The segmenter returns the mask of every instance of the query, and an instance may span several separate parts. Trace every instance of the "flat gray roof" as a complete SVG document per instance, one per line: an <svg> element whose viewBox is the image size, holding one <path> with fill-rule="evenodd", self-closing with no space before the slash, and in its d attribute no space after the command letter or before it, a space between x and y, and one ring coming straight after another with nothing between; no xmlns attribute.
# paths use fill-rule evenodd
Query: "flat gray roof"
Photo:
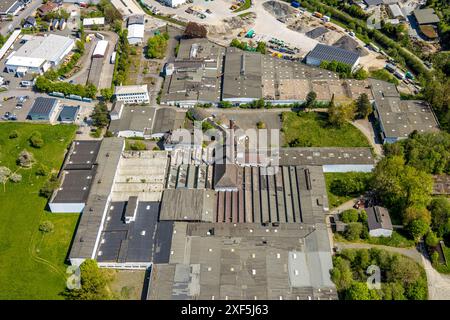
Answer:
<svg viewBox="0 0 450 320"><path fill-rule="evenodd" d="M220 100L221 84L221 78L224 48L206 40L208 39L184 39L181 40L177 58L171 62L175 70L172 75L166 77L164 84L161 101L166 102L186 101L194 103L197 102L216 102Z"/></svg>
<svg viewBox="0 0 450 320"><path fill-rule="evenodd" d="M332 267L330 248L325 224L315 226L296 224L282 224L277 227L266 227L259 224L251 224L175 223L172 244L170 264L162 266L156 265L152 276L150 294L150 299L172 299L176 300L195 299L205 300L218 299L277 300L281 299L292 300L337 299L336 289L329 276L329 271Z"/></svg>
<svg viewBox="0 0 450 320"><path fill-rule="evenodd" d="M118 133L120 131L126 131L128 130L142 132L145 134L151 134L153 125L155 117L156 109L157 108L145 106L123 106L122 113L120 119L114 120L110 122L109 130L114 133Z"/></svg>
<svg viewBox="0 0 450 320"><path fill-rule="evenodd" d="M186 110L181 110L177 108L171 107L164 107L162 108L158 108L155 115L156 119L153 126L153 130L152 130L154 134L159 133L164 133L178 129L183 127L186 114Z"/></svg>
<svg viewBox="0 0 450 320"><path fill-rule="evenodd" d="M103 139L96 159L97 166L97 170L86 205L81 216L80 220L69 255L69 259L85 259L93 257L95 245L106 205L112 188L115 175L124 146L124 139L113 137Z"/></svg>
<svg viewBox="0 0 450 320"><path fill-rule="evenodd" d="M434 24L439 23L440 19L439 18L436 14L433 8L426 8L424 9L417 9L413 12L416 19L419 24Z"/></svg>
<svg viewBox="0 0 450 320"><path fill-rule="evenodd" d="M381 124L384 138L405 138L416 129L419 133L439 131L439 125L431 107L426 102L417 100L402 100L397 90L394 85L383 81L375 80L371 80L372 86L372 90L375 102L375 113Z"/></svg>
<svg viewBox="0 0 450 320"><path fill-rule="evenodd" d="M112 202L107 211L107 221L101 233L101 241L95 258L100 262L135 263L149 262L158 263L168 263L169 259L173 228L173 223L169 222L164 222L158 223L159 202L138 202L136 208L136 216L135 220L129 223L125 223L124 219L124 215L131 202Z"/></svg>

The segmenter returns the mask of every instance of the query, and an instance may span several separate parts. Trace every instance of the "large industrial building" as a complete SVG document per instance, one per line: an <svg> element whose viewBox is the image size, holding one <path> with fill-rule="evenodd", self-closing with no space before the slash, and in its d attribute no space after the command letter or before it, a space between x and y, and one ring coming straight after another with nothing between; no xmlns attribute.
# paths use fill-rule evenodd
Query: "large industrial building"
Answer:
<svg viewBox="0 0 450 320"><path fill-rule="evenodd" d="M268 162L243 163L237 151L240 137L233 132L230 141L231 150L227 157L232 163L215 163L219 155L212 155L213 161L208 158L209 148L175 148L171 151L126 151L124 138L116 137L103 140L96 160L97 169L69 256L71 263L77 265L89 258L96 259L101 267L124 269L151 269L151 278L148 298L154 299L337 299L336 289L330 278L329 271L332 267L332 250L325 220L328 204L323 172L338 172L353 170L367 171L373 168L375 162L369 148L342 150L334 148L306 148L280 149L279 153L269 156ZM152 119L155 127L158 116L153 108L143 107L132 112L138 114L144 111L153 113L141 118ZM114 121L120 121L132 107L121 105L123 109L113 112ZM237 128L231 122L229 128Z"/></svg>
<svg viewBox="0 0 450 320"><path fill-rule="evenodd" d="M124 106L123 103L116 102L111 117L111 121L109 129L112 133L120 137L137 137L149 139L162 137L164 134L180 128L183 126L185 118L185 112L174 108L159 108L144 106Z"/></svg>
<svg viewBox="0 0 450 320"><path fill-rule="evenodd" d="M205 39L191 39L189 40L182 40L176 59L168 63L165 68L166 80L164 83L162 102L171 105L176 105L180 107L192 107L198 103L216 103L220 100L223 57L226 49Z"/></svg>
<svg viewBox="0 0 450 320"><path fill-rule="evenodd" d="M414 100L402 100L396 86L390 83L374 79L370 79L371 86L374 99L374 113L380 124L382 138L384 143L393 143L399 140L407 138L412 131L417 131L418 133L435 132L439 130L439 125L436 117L430 105L424 101Z"/></svg>
<svg viewBox="0 0 450 320"><path fill-rule="evenodd" d="M357 98L361 94L366 92L371 100L371 90L367 80L340 79L337 73L295 62L276 58L254 52L245 51L235 48L223 48L204 39L181 40L178 57L166 64L165 69L166 80L164 84L161 101L167 104L182 107L192 107L199 103L208 103L217 104L221 101L227 101L236 105L250 102L262 98L274 104L286 104L305 101L307 94L311 91L316 91L318 101L329 101L334 94L336 101L346 101Z"/></svg>
<svg viewBox="0 0 450 320"><path fill-rule="evenodd" d="M47 36L26 36L22 37L22 40L26 41L24 45L10 55L5 64L7 72L14 73L18 76L23 76L28 73L36 73L40 74L46 71L50 68L59 65L70 52L74 48L75 42L72 38L51 34Z"/></svg>

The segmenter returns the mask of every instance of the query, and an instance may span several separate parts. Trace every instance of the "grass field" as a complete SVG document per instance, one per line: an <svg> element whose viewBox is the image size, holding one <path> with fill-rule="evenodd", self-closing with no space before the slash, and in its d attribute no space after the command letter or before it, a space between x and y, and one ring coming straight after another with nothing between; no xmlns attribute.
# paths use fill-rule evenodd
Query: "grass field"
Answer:
<svg viewBox="0 0 450 320"><path fill-rule="evenodd" d="M54 126L48 125L15 123L2 123L0 127L0 166L6 166L22 175L22 181L15 184L6 182L6 191L0 190L0 299L63 299L59 294L65 287L65 259L79 215L75 214L52 214L44 210L48 201L38 195L39 190L47 178L35 176L35 168L27 169L18 168L15 162L20 151L26 149L32 152L37 163L41 163L55 171L59 170L64 158L64 152L73 138L76 130L76 126L62 125ZM45 145L40 149L30 148L28 139L33 131L40 131ZM43 236L38 229L41 221L50 220L54 225L54 231ZM9 133L15 129L19 134L18 138L9 140Z"/></svg>
<svg viewBox="0 0 450 320"><path fill-rule="evenodd" d="M328 124L327 114L322 112L305 112L298 114L294 112L283 112L282 117L283 121L282 125L282 129L284 136L284 143L287 144L297 138L299 142L298 147L370 147L369 143L364 135L355 127L348 123L339 128L333 127Z"/></svg>

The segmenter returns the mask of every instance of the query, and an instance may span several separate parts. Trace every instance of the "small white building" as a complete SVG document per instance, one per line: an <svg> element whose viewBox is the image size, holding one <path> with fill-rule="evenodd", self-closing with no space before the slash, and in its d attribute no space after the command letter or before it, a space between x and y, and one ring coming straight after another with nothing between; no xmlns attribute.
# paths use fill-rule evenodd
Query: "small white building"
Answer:
<svg viewBox="0 0 450 320"><path fill-rule="evenodd" d="M105 57L107 50L109 42L106 40L99 40L94 50L92 57L95 58L101 58Z"/></svg>
<svg viewBox="0 0 450 320"><path fill-rule="evenodd" d="M148 86L146 85L131 85L127 86L119 86L115 87L115 91L114 95L115 95L117 101L122 101L126 104L133 104L148 103L149 99Z"/></svg>
<svg viewBox="0 0 450 320"><path fill-rule="evenodd" d="M133 45L137 44L141 44L143 43L144 35L145 28L143 24L133 24L128 26L128 32L127 37L129 44Z"/></svg>
<svg viewBox="0 0 450 320"><path fill-rule="evenodd" d="M173 8L177 7L187 2L185 1L187 0L164 0L164 3L168 6L172 7Z"/></svg>
<svg viewBox="0 0 450 320"><path fill-rule="evenodd" d="M85 27L100 26L104 26L105 22L105 18L103 17L98 17L94 18L87 18L83 19L83 26Z"/></svg>
<svg viewBox="0 0 450 320"><path fill-rule="evenodd" d="M392 236L393 228L388 210L386 208L378 206L374 206L365 209L368 217L368 221L369 235L373 237L382 237L380 236L388 237Z"/></svg>

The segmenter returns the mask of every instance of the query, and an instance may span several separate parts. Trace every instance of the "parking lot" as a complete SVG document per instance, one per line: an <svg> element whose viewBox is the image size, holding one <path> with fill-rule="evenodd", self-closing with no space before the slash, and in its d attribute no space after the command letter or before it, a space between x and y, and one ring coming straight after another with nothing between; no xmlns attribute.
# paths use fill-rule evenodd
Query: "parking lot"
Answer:
<svg viewBox="0 0 450 320"><path fill-rule="evenodd" d="M17 121L25 121L34 101L38 97L50 97L48 95L34 92L28 89L23 89L19 90L11 90L0 93L0 118L4 116L8 111L11 115L15 115ZM65 105L70 106L80 106L80 110L76 124L82 124L84 119L89 117L95 105L94 103L90 103L61 98L60 97L58 109ZM26 97L25 101L20 104L20 97ZM6 121L5 119L1 119L1 121ZM57 110L58 115L60 110Z"/></svg>

